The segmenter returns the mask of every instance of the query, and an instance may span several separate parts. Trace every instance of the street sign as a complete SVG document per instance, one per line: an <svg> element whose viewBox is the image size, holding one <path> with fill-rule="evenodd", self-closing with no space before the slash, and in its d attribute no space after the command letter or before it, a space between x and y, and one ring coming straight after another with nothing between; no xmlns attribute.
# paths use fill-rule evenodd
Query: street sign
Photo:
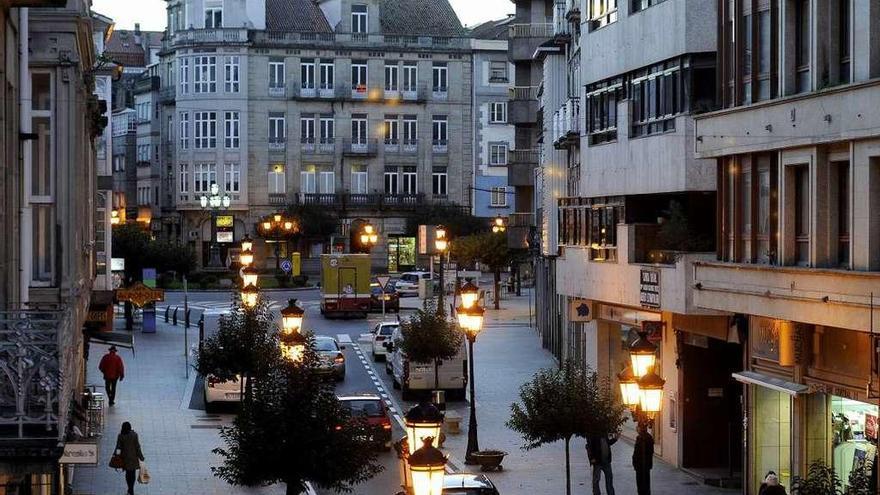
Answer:
<svg viewBox="0 0 880 495"><path fill-rule="evenodd" d="M390 281L390 277L388 276L377 276L377 281L380 286L383 290L387 287L388 282Z"/></svg>
<svg viewBox="0 0 880 495"><path fill-rule="evenodd" d="M74 464L97 465L99 456L97 442L67 442L64 446L62 454L59 460L60 464Z"/></svg>
<svg viewBox="0 0 880 495"><path fill-rule="evenodd" d="M290 273L290 272L292 268L292 264L290 260L284 259L286 260L282 260L280 264L280 268L286 273Z"/></svg>

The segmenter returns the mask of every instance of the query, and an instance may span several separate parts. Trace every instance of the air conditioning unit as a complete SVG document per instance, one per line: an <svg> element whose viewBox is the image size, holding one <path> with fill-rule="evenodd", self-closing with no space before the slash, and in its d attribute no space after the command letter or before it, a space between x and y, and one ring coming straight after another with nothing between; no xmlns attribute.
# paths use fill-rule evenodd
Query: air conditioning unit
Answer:
<svg viewBox="0 0 880 495"><path fill-rule="evenodd" d="M190 230L188 234L188 238L191 240L198 240L200 236L199 235L199 231L197 230Z"/></svg>

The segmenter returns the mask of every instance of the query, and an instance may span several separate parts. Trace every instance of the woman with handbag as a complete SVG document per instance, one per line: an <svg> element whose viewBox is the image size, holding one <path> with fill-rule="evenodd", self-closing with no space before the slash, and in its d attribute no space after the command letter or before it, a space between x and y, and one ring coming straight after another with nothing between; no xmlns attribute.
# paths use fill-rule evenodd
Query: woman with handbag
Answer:
<svg viewBox="0 0 880 495"><path fill-rule="evenodd" d="M125 470L125 478L128 489L128 495L134 495L133 489L136 478L136 473L144 459L138 437L137 433L133 431L130 422L124 422L121 427L121 431L117 438L116 448L110 462L110 467Z"/></svg>

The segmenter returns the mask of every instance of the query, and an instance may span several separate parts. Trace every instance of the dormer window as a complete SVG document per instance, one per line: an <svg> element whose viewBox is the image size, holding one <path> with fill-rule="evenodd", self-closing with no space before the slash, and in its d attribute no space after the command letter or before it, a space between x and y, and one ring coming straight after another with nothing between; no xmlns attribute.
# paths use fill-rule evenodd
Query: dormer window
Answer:
<svg viewBox="0 0 880 495"><path fill-rule="evenodd" d="M222 7L220 6L206 8L205 13L205 29L222 28Z"/></svg>
<svg viewBox="0 0 880 495"><path fill-rule="evenodd" d="M366 34L368 31L368 20L367 5L361 4L352 5L352 33Z"/></svg>

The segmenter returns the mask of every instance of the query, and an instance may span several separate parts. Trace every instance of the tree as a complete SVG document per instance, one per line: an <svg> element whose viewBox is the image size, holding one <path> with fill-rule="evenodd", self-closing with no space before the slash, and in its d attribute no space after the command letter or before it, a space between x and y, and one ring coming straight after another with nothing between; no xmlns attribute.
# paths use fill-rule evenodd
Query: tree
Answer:
<svg viewBox="0 0 880 495"><path fill-rule="evenodd" d="M170 241L153 240L147 231L136 224L126 223L113 227L112 257L125 259L125 276L128 281L138 280L142 279L142 270L147 267L154 268L160 273L168 271L173 271L179 274L188 274L195 265L195 253L188 246L171 243Z"/></svg>
<svg viewBox="0 0 880 495"><path fill-rule="evenodd" d="M274 357L278 352L276 323L266 300L260 295L257 305L252 309L246 309L241 304L239 295L236 291L233 295L233 303L230 311L220 316L217 331L205 340L197 356L196 369L203 376L211 375L222 381L241 380L243 396L247 403L252 397L252 377L259 377L267 373Z"/></svg>
<svg viewBox="0 0 880 495"><path fill-rule="evenodd" d="M211 467L215 475L233 485L264 486L281 482L286 484L286 494L304 494L308 481L322 488L339 492L351 492L353 485L368 480L383 469L376 461L376 454L369 442L369 432L365 421L353 418L339 402L332 388L313 374L319 359L314 349L314 338L309 336L309 344L301 363L295 364L281 358L278 351L268 358L265 372L255 381L253 399L243 403L241 411L231 426L220 430L225 446L214 450L223 460L223 466Z"/></svg>
<svg viewBox="0 0 880 495"><path fill-rule="evenodd" d="M500 308L500 288L501 271L510 265L514 257L507 244L507 238L504 234L487 232L457 239L452 245L452 255L457 262L463 265L472 265L476 262L486 265L493 274L494 280L494 306L496 310Z"/></svg>
<svg viewBox="0 0 880 495"><path fill-rule="evenodd" d="M453 358L459 353L463 340L463 334L452 321L448 320L442 308L438 311L435 301L426 300L422 308L418 310L410 319L402 323L401 329L402 338L396 343L406 354L409 360L420 363L434 363L435 381L435 388L439 387L439 362Z"/></svg>
<svg viewBox="0 0 880 495"><path fill-rule="evenodd" d="M484 219L473 216L465 209L455 206L447 206L435 205L416 209L407 220L407 233L412 236L417 235L419 225L442 225L446 227L452 240L477 233L486 229L486 223Z"/></svg>
<svg viewBox="0 0 880 495"><path fill-rule="evenodd" d="M525 442L522 448L527 451L562 439L565 443L566 494L571 495L570 454L570 442L573 437L585 438L596 435L609 435L618 433L624 421L624 408L612 392L609 384L588 367L580 367L569 359L558 369L544 369L535 374L531 381L522 385L520 389L520 402L511 405L511 416L506 425L521 434Z"/></svg>

